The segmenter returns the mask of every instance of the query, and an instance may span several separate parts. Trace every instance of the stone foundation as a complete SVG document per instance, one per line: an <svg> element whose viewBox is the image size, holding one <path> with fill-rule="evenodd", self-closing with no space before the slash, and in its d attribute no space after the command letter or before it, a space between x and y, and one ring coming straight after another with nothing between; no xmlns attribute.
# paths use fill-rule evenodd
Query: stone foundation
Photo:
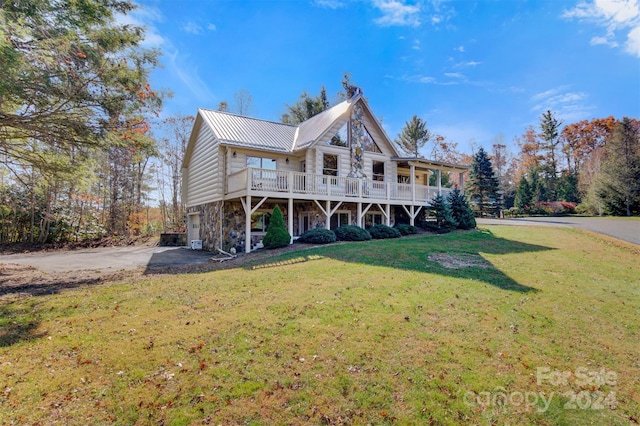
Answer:
<svg viewBox="0 0 640 426"><path fill-rule="evenodd" d="M221 201L209 203L189 208L187 213L200 213L200 238L203 242L203 250L215 252L218 247L228 252L231 248L235 248L237 253L243 253L245 242L245 213L240 199L231 201ZM294 208L293 235L299 235L299 218L302 213L310 213L310 228L325 227L326 219L324 215L315 203L311 202L304 203L296 202ZM285 224L288 224L288 202L283 202L276 203L267 201L260 206L260 210L271 210L278 204L283 213ZM349 210L351 214L351 223L355 225L357 221L357 203L343 203L338 210ZM391 206L391 227L394 223L396 214L404 215L403 208ZM265 233L252 233L252 250L262 239ZM369 212L378 212L377 208L372 207Z"/></svg>

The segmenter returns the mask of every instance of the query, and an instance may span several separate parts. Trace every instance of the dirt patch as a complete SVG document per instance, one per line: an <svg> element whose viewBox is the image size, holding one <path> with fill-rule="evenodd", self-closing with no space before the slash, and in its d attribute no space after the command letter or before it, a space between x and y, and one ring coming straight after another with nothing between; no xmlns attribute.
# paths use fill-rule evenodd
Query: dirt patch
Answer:
<svg viewBox="0 0 640 426"><path fill-rule="evenodd" d="M435 262L448 269L458 269L472 267L490 268L493 266L479 255L471 254L457 254L437 253L428 255L428 260Z"/></svg>

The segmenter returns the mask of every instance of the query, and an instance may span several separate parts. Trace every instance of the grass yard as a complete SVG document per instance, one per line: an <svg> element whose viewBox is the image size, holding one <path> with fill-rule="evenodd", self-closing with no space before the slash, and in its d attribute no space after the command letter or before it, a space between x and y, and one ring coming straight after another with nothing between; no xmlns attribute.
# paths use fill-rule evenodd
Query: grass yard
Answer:
<svg viewBox="0 0 640 426"><path fill-rule="evenodd" d="M0 424L119 424L123 425L244 424L452 424L626 425L640 422L640 248L570 228L492 226L480 231L327 246L291 252L240 268L201 273L155 276L66 290L54 295L26 297L8 296L0 301Z"/></svg>

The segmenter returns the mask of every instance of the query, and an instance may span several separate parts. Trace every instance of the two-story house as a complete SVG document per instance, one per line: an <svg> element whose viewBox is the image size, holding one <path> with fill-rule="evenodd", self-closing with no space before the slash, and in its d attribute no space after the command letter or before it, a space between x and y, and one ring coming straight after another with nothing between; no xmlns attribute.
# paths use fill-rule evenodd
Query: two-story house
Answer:
<svg viewBox="0 0 640 426"><path fill-rule="evenodd" d="M396 223L413 223L421 211L434 196L450 190L442 187L442 173L458 173L457 184L462 188L465 166L402 156L375 117L358 88L346 100L296 126L199 108L187 148L182 168L183 182L183 200L187 208L188 240L202 240L204 248L229 250L232 246L248 253L259 244L266 232L272 210L277 204L282 211L290 234L296 237L312 227L324 227L331 229L344 224L353 224L363 227L381 223L392 226ZM430 175L435 173L437 185L429 186Z"/></svg>

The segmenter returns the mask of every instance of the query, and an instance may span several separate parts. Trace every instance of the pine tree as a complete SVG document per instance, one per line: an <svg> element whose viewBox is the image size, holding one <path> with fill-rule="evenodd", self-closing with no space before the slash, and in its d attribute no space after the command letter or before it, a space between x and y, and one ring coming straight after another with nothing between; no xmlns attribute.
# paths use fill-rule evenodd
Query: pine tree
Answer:
<svg viewBox="0 0 640 426"><path fill-rule="evenodd" d="M262 242L265 248L270 249L285 247L290 244L291 237L285 225L282 213L278 205L276 205L272 213L267 232Z"/></svg>
<svg viewBox="0 0 640 426"><path fill-rule="evenodd" d="M466 188L470 198L472 207L480 217L497 214L500 208L500 201L498 192L499 186L498 180L494 173L491 161L483 148L480 148L478 152L474 155L473 160L469 174L469 181Z"/></svg>
<svg viewBox="0 0 640 426"><path fill-rule="evenodd" d="M420 157L419 150L430 140L432 136L431 132L426 127L427 123L420 118L414 115L410 121L406 122L399 137L395 142L406 153L416 158Z"/></svg>
<svg viewBox="0 0 640 426"><path fill-rule="evenodd" d="M442 195L438 195L433 198L428 207L429 213L435 216L437 228L441 232L446 233L457 228L458 224L454 218L450 205Z"/></svg>
<svg viewBox="0 0 640 426"><path fill-rule="evenodd" d="M629 216L640 211L640 129L634 127L631 119L624 117L622 121L617 123L612 136L605 146L605 159L601 167L599 176L596 182L596 194L602 202L607 213L617 215L625 215Z"/></svg>
<svg viewBox="0 0 640 426"><path fill-rule="evenodd" d="M518 209L526 209L531 207L532 201L533 196L531 187L527 178L524 174L520 180L517 189L514 204Z"/></svg>
<svg viewBox="0 0 640 426"><path fill-rule="evenodd" d="M447 197L447 201L451 208L453 218L457 223L457 229L468 229L475 228L476 224L475 218L470 206L464 194L460 192L458 188L455 188Z"/></svg>
<svg viewBox="0 0 640 426"><path fill-rule="evenodd" d="M476 221L472 210L464 194L456 187L448 196L448 201L451 207L452 215L453 219L457 222L457 229L472 229L476 227Z"/></svg>

